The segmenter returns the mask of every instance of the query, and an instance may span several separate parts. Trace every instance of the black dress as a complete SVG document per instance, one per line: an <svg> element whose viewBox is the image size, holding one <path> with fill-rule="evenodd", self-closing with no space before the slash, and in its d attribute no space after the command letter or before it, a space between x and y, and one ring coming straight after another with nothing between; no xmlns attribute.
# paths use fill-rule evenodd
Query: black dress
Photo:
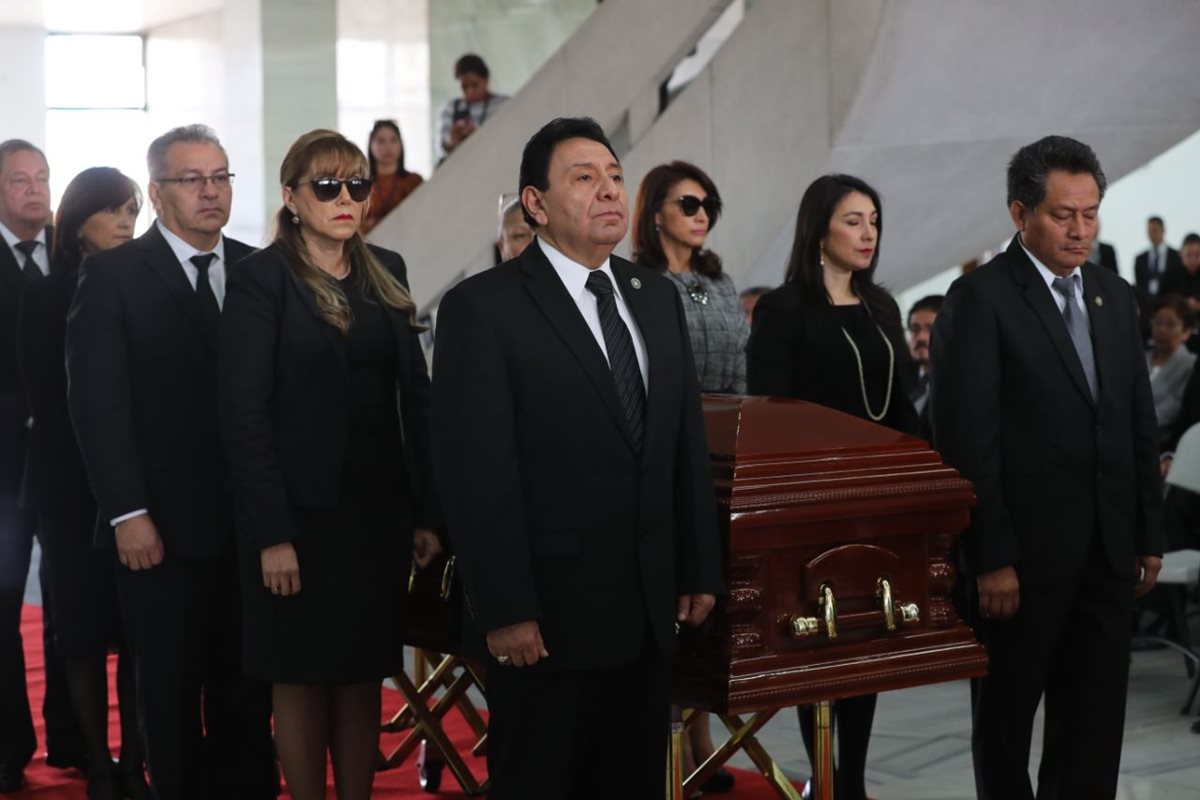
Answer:
<svg viewBox="0 0 1200 800"><path fill-rule="evenodd" d="M385 311L379 304L366 298L353 273L340 284L350 303L354 320L345 338L350 393L348 442L337 506L330 509L292 507L298 531L294 542L300 569L301 592L289 597L274 596L263 585L258 551L247 549L245 663L250 674L276 683L345 684L378 680L403 670L401 617L412 547L412 509L398 412L395 342Z"/></svg>
<svg viewBox="0 0 1200 800"><path fill-rule="evenodd" d="M58 656L80 657L104 652L122 639L113 553L92 547L97 521L97 509L67 407L67 377L65 365L65 324L77 281L77 270L58 270L31 284L23 292L18 332L18 355L25 394L33 421L27 458L26 495L37 514L46 572L47 598L54 622L54 644Z"/></svg>

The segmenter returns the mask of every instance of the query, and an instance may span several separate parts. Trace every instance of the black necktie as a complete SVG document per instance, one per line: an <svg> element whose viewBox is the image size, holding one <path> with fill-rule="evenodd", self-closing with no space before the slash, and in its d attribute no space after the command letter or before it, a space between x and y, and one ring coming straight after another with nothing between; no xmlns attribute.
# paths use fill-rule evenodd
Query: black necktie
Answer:
<svg viewBox="0 0 1200 800"><path fill-rule="evenodd" d="M617 308L613 285L607 274L596 268L587 278L586 288L596 296L603 337L612 375L619 400L625 413L636 449L640 452L642 442L644 422L645 390L631 335Z"/></svg>
<svg viewBox="0 0 1200 800"><path fill-rule="evenodd" d="M196 293L201 306L206 316L210 318L215 326L218 322L220 314L220 307L212 288L208 276L208 270L212 261L216 257L214 253L206 253L196 255L190 258L191 263L196 266L198 273L196 285Z"/></svg>
<svg viewBox="0 0 1200 800"><path fill-rule="evenodd" d="M1158 274L1158 253L1157 248L1152 248L1149 253L1149 273L1153 276Z"/></svg>
<svg viewBox="0 0 1200 800"><path fill-rule="evenodd" d="M32 256L40 243L35 240L28 241L20 241L15 246L25 257L22 267L22 271L26 284L31 283L39 278L43 277L43 273Z"/></svg>

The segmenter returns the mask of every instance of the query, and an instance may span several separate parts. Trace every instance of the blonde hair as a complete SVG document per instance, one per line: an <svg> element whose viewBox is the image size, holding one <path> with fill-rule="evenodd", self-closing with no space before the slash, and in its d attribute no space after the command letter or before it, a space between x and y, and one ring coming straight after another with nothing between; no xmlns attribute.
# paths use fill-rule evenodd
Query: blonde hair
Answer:
<svg viewBox="0 0 1200 800"><path fill-rule="evenodd" d="M317 129L300 136L287 151L280 169L280 183L296 192L302 183L319 176L368 177L368 160L357 146L335 130ZM300 225L294 222L292 213L284 204L276 215L274 241L284 253L290 268L313 292L321 318L345 335L352 323L352 313L348 300L335 279L315 265L308 256ZM358 270L365 286L384 304L406 313L411 321L415 318L416 307L408 291L375 257L358 231L344 245L351 270Z"/></svg>

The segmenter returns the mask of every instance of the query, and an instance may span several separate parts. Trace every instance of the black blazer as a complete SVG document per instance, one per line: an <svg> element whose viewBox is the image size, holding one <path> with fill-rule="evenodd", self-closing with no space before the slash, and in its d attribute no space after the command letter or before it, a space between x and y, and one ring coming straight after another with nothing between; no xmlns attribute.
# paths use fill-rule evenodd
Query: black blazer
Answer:
<svg viewBox="0 0 1200 800"><path fill-rule="evenodd" d="M1150 276L1148 270L1149 251L1144 251L1135 257L1135 285L1143 291L1149 293L1149 284ZM1161 292L1161 278L1173 270L1183 268L1180 252L1168 246L1165 269L1160 271L1160 294Z"/></svg>
<svg viewBox="0 0 1200 800"><path fill-rule="evenodd" d="M79 282L68 317L66 337L70 411L91 484L100 508L96 540L98 547L113 547L111 519L145 507L158 528L168 555L202 558L218 556L232 540L232 508L226 467L217 424L217 326L209 321L176 256L155 224L140 238L87 258L81 266ZM253 252L247 245L225 237L224 252L228 277L234 275L236 262Z"/></svg>
<svg viewBox="0 0 1200 800"><path fill-rule="evenodd" d="M1114 575L1132 578L1135 556L1162 554L1161 490L1155 413L1130 286L1115 274L1091 264L1083 265L1083 288L1089 314L1100 389L1099 402L1093 403L1082 367L1054 298L1016 237L1006 252L953 284L935 323L932 342L934 438L942 457L973 482L979 499L963 541L968 568L975 575L1014 564L1022 581L1047 584L1073 581L1098 531Z"/></svg>
<svg viewBox="0 0 1200 800"><path fill-rule="evenodd" d="M35 422L30 432L26 480L35 508L41 510L68 509L84 513L94 511L95 504L68 410L65 358L65 338L66 320L78 279L78 272L72 269L52 271L47 278L35 282L26 288L22 297L17 336L18 361L29 413Z"/></svg>
<svg viewBox="0 0 1200 800"><path fill-rule="evenodd" d="M537 620L550 655L548 669L590 669L631 662L641 651L649 629L663 654L673 651L675 611L678 595L722 592L722 572L709 460L694 364L679 294L669 280L614 256L610 264L646 344L649 375L644 442L638 458L607 362L576 306L536 241L517 259L466 279L448 292L440 303L433 373L433 453L440 491L467 596L468 648L483 656L483 632L524 621Z"/></svg>
<svg viewBox="0 0 1200 800"><path fill-rule="evenodd" d="M809 401L867 419L858 369L854 354L845 339L836 311L828 304L805 305L799 283L791 282L775 289L760 298L755 308L752 330L747 349L747 385L749 394L787 397ZM895 355L894 376L888 413L880 423L904 433L917 434L919 429L916 412L910 399L913 372L907 344L898 328L888 331L892 326L880 324L887 334ZM894 319L900 320L898 307L892 300Z"/></svg>
<svg viewBox="0 0 1200 800"><path fill-rule="evenodd" d="M1115 274L1119 272L1115 249L1112 245L1104 242L1098 242L1099 254L1099 266L1106 268Z"/></svg>
<svg viewBox="0 0 1200 800"><path fill-rule="evenodd" d="M0 498L16 499L20 493L25 466L29 414L19 376L16 344L19 307L25 287L24 275L11 248L0 239ZM53 243L53 226L47 226L44 231L47 248Z"/></svg>
<svg viewBox="0 0 1200 800"><path fill-rule="evenodd" d="M219 396L221 431L229 461L242 531L251 545L258 550L295 539L297 531L292 508L331 508L337 505L349 432L348 366L343 334L320 318L314 294L292 271L278 245L271 245L241 262L229 279L221 323ZM417 331L404 313L384 305L396 337L397 396L409 474L406 490L414 492L414 519L419 527L436 527L439 523L430 467L428 427L429 381ZM375 257L407 288L407 272L402 258L394 252L372 247Z"/></svg>

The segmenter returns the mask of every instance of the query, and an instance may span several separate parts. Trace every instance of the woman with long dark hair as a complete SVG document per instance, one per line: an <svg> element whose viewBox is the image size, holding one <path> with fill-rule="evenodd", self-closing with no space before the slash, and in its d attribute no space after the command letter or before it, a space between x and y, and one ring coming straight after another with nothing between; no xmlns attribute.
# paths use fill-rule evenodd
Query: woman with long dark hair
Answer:
<svg viewBox="0 0 1200 800"><path fill-rule="evenodd" d="M67 408L67 378L65 368L65 325L82 260L92 253L116 247L132 238L142 198L136 183L112 167L96 167L82 171L67 186L57 211L49 277L30 283L24 290L18 328L18 354L27 401L33 422L28 453L28 480L40 527L47 579L48 597L55 625L55 648L65 661L70 696L88 749L88 798L148 797L138 733L133 667L123 643L112 554L92 547L97 510ZM115 769L108 743L108 699L107 654L115 646L119 652L117 683L121 729L120 764Z"/></svg>
<svg viewBox="0 0 1200 800"><path fill-rule="evenodd" d="M905 382L908 355L899 308L890 294L875 281L882 225L881 205L877 192L861 179L847 175L825 175L812 182L802 197L784 285L760 298L756 306L747 353L748 390L751 394L790 397L818 403L907 433L917 434L918 422ZM835 705L838 742L835 795L846 800L863 800L866 757L876 703L875 694L838 701ZM811 763L813 756L813 724L811 707L800 708L801 728Z"/></svg>
<svg viewBox="0 0 1200 800"><path fill-rule="evenodd" d="M704 245L722 210L722 204L716 185L703 170L687 162L676 161L650 169L640 184L634 210L633 261L668 276L679 292L687 321L701 391L716 393L745 393L745 347L749 332L734 282L723 271L720 257Z"/></svg>
<svg viewBox="0 0 1200 800"><path fill-rule="evenodd" d="M248 674L272 682L277 750L290 792L298 800L325 798L327 752L340 800L366 800L371 794L379 731L381 680L403 669L401 617L411 559L423 567L439 551L427 425L429 384L403 260L397 253L367 245L359 231L371 184L366 159L357 147L335 131L315 130L300 137L289 150L280 169L283 205L277 215L275 241L230 269L220 337L219 402L222 432L239 510L245 667Z"/></svg>
<svg viewBox="0 0 1200 800"><path fill-rule="evenodd" d="M362 233L367 234L385 216L401 204L424 180L419 174L408 171L405 166L405 147L398 125L394 120L382 119L374 123L368 141L368 153L369 177L373 180L370 198L362 223Z"/></svg>

